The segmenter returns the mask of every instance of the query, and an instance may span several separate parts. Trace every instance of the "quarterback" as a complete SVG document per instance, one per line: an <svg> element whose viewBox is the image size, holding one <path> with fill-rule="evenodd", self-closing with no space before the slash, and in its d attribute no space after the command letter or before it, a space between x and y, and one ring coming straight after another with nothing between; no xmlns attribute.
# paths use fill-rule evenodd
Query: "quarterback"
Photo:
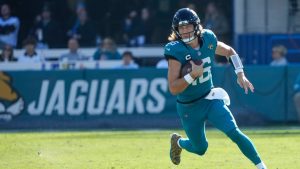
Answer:
<svg viewBox="0 0 300 169"><path fill-rule="evenodd" d="M218 41L215 35L211 30L205 29L201 26L199 18L195 12L188 8L181 8L175 14L172 23L172 32L167 40L171 41L165 47L164 54L168 62L168 77L169 89L172 94L177 96L177 110L183 127L188 138L184 138L175 132L171 136L171 140L170 157L172 162L177 166L180 162L182 149L201 156L204 155L208 147L208 142L205 133L205 122L208 120L218 129L225 133L239 148L244 155L259 169L267 169L251 140L239 130L234 118L227 106L231 103L227 93L223 88L214 88L212 80L211 68L213 64L215 54L225 56L232 64L237 75L237 81L239 86L243 88L246 94L250 91L254 93L254 88L250 81L245 76L242 63L238 55L233 48L222 42ZM183 67L187 64L191 64L191 71L182 73Z"/></svg>

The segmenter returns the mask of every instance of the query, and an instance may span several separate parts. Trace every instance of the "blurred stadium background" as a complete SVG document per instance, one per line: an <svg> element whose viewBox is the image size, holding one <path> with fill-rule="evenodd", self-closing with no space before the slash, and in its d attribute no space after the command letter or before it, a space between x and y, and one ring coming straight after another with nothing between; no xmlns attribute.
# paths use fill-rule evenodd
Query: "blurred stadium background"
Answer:
<svg viewBox="0 0 300 169"><path fill-rule="evenodd" d="M228 1L216 0L113 0L106 1L82 0L0 0L1 9L0 30L0 130L5 131L40 130L97 129L126 129L180 129L181 125L176 112L176 98L169 93L167 85L167 69L163 55L163 49L171 29L171 22L175 11L183 7L193 8L198 14L204 27L212 29L220 40L234 47L244 62L246 73L255 86L255 93L245 95L236 83L236 77L230 64L219 56L216 57L213 75L215 86L224 87L231 97L231 108L239 126L258 127L265 129L276 126L286 129L281 136L292 128L295 136L299 141L300 99L300 0L232 0ZM293 151L300 152L299 145ZM8 163L1 167L11 168ZM140 168L132 164L129 168ZM11 137L2 133L3 138ZM102 168L109 168L108 164Z"/></svg>
<svg viewBox="0 0 300 169"><path fill-rule="evenodd" d="M237 50L246 66L246 73L254 84L256 89L254 94L244 95L235 82L235 76L230 65L217 55L214 71L215 85L224 87L230 94L232 101L231 107L240 125L254 125L297 124L298 118L296 109L297 105L296 97L299 87L297 76L300 72L300 20L299 1L295 0L240 0L224 2L220 0L210 1L167 0L125 1L116 0L105 3L98 1L79 1L75 0L61 1L19 1L14 1L1 1L1 8L2 16L0 24L0 37L2 49L0 67L1 71L0 120L0 128L75 128L79 127L96 128L151 128L180 127L175 108L175 97L171 96L167 88L166 67L163 57L163 48L167 41L173 15L176 10L182 7L189 7L196 10L204 27L211 29L216 33L219 39L231 45Z"/></svg>

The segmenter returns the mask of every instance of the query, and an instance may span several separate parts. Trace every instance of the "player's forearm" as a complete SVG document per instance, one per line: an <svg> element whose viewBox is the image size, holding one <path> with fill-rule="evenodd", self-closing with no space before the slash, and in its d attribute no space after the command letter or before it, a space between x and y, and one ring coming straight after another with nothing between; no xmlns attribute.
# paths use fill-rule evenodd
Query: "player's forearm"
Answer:
<svg viewBox="0 0 300 169"><path fill-rule="evenodd" d="M243 65L241 60L236 51L231 47L222 42L218 42L217 45L216 54L224 56L228 57L227 58L230 62L234 66L236 74L239 76L244 76L243 69Z"/></svg>
<svg viewBox="0 0 300 169"><path fill-rule="evenodd" d="M182 78L177 79L170 83L169 88L170 88L170 92L174 95L176 95L180 93L185 90L188 86L190 84L197 78L203 75L203 69L202 65L198 67L200 68L195 68L189 73L188 73Z"/></svg>
<svg viewBox="0 0 300 169"><path fill-rule="evenodd" d="M189 85L184 78L179 78L181 79L176 79L176 80L170 83L169 84L169 89L171 93L171 94L176 95L184 91L188 86Z"/></svg>

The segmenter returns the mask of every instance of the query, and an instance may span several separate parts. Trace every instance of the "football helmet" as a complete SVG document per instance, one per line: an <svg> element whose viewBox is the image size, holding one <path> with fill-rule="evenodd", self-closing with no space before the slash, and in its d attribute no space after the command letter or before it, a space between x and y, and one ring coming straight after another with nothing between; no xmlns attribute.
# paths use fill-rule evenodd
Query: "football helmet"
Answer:
<svg viewBox="0 0 300 169"><path fill-rule="evenodd" d="M200 33L200 19L196 13L196 12L191 9L187 8L181 8L183 9L179 9L175 14L173 18L172 25L172 29L175 33L176 34L176 38L181 40L186 43L189 43L197 37ZM193 24L194 26L194 31L193 35L188 38L183 39L180 34L178 30L178 27L183 25L187 25L189 24Z"/></svg>

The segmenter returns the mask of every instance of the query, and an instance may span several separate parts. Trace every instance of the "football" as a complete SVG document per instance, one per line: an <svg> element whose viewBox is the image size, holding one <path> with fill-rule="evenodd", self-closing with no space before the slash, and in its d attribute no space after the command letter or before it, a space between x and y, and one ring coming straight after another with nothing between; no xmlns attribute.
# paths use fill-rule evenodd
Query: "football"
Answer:
<svg viewBox="0 0 300 169"><path fill-rule="evenodd" d="M181 67L180 77L182 77L186 75L186 74L191 72L192 70L192 65L189 61ZM200 65L204 62L201 60L193 60L193 61L196 65Z"/></svg>

